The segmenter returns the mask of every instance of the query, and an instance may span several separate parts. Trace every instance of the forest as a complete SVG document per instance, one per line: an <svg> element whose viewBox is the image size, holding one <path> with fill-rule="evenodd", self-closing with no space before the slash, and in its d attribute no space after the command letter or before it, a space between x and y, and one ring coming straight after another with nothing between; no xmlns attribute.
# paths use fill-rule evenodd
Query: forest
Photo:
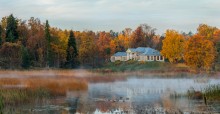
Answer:
<svg viewBox="0 0 220 114"><path fill-rule="evenodd" d="M114 32L113 30L107 31L99 31L95 32L91 30L78 31L68 30L64 30L57 27L51 27L48 20L45 22L41 22L40 19L32 17L28 20L18 19L11 14L2 18L0 24L0 68L5 69L17 69L40 68L94 68L103 66L110 61L110 56L119 51L124 51L128 48L145 47L150 47L160 51L162 55L166 57L169 62L174 64L179 62L184 63L191 67L196 69L215 70L220 62L220 42L220 29L206 24L199 24L196 33L188 32L190 33L181 32L171 29L166 30L165 34L161 35L156 34L156 29L146 24L141 24L134 30L127 28L119 32Z"/></svg>

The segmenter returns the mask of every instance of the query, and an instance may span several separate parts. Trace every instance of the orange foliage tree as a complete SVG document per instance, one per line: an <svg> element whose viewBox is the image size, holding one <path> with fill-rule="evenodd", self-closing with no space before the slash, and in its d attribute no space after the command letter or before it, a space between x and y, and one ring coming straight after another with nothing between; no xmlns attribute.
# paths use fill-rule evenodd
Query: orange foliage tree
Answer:
<svg viewBox="0 0 220 114"><path fill-rule="evenodd" d="M212 66L214 62L216 54L216 50L215 50L213 42L210 42L212 41L206 39L206 38L202 36L197 34L198 35L195 35L186 42L185 47L184 59L187 65L188 65L196 69L198 69L205 68L203 69L209 70Z"/></svg>
<svg viewBox="0 0 220 114"><path fill-rule="evenodd" d="M171 63L175 63L182 59L183 55L184 47L184 40L185 42L183 35L179 34L177 31L173 30L167 30L166 32L166 36L164 40L163 41L162 52L161 50L162 55L166 57Z"/></svg>
<svg viewBox="0 0 220 114"><path fill-rule="evenodd" d="M107 61L107 58L109 58L111 52L110 45L110 34L105 32L100 32L99 34L99 38L97 42L98 49L99 51L99 55L102 60Z"/></svg>

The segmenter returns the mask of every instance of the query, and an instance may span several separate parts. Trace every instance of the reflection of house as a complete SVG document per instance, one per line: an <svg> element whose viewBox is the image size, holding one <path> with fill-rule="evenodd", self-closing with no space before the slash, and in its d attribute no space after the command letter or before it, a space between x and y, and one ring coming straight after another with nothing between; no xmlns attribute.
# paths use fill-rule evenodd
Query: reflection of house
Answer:
<svg viewBox="0 0 220 114"><path fill-rule="evenodd" d="M114 62L118 60L121 61L133 60L142 61L164 61L164 57L160 54L160 52L154 49L147 47L139 47L137 48L130 48L125 52L119 52L115 53L112 57L111 55L111 62Z"/></svg>

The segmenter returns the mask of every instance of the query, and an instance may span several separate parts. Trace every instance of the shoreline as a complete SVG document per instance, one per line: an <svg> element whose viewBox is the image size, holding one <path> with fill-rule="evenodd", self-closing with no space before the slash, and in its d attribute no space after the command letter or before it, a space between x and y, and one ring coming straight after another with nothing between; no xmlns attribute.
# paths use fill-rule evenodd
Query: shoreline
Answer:
<svg viewBox="0 0 220 114"><path fill-rule="evenodd" d="M218 77L220 76L220 72L218 71L210 73L203 72L197 73L191 72L188 70L148 70L128 71L119 71L115 72L107 69L102 70L92 69L40 69L18 70L7 70L9 69L3 70L1 68L0 73L0 78L12 78L39 77L72 77L79 78L96 77L98 76L103 77L104 74L106 78L107 77L129 77L133 76L142 77L166 77L166 78L171 77L214 77Z"/></svg>

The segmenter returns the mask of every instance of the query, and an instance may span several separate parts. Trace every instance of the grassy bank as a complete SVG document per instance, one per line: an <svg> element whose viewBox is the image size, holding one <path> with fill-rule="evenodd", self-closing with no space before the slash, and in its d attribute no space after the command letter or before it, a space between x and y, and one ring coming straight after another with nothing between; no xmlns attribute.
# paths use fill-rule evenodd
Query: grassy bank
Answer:
<svg viewBox="0 0 220 114"><path fill-rule="evenodd" d="M142 62L132 60L126 61L124 62L120 61L112 62L108 63L101 68L96 70L106 72L104 71L109 72L107 71L112 72L117 72L134 71L159 71L164 72L162 71L166 72L172 70L170 71L175 71L179 72L180 71L187 72L189 71L189 67L185 66L187 65L181 64L171 64L167 62Z"/></svg>

